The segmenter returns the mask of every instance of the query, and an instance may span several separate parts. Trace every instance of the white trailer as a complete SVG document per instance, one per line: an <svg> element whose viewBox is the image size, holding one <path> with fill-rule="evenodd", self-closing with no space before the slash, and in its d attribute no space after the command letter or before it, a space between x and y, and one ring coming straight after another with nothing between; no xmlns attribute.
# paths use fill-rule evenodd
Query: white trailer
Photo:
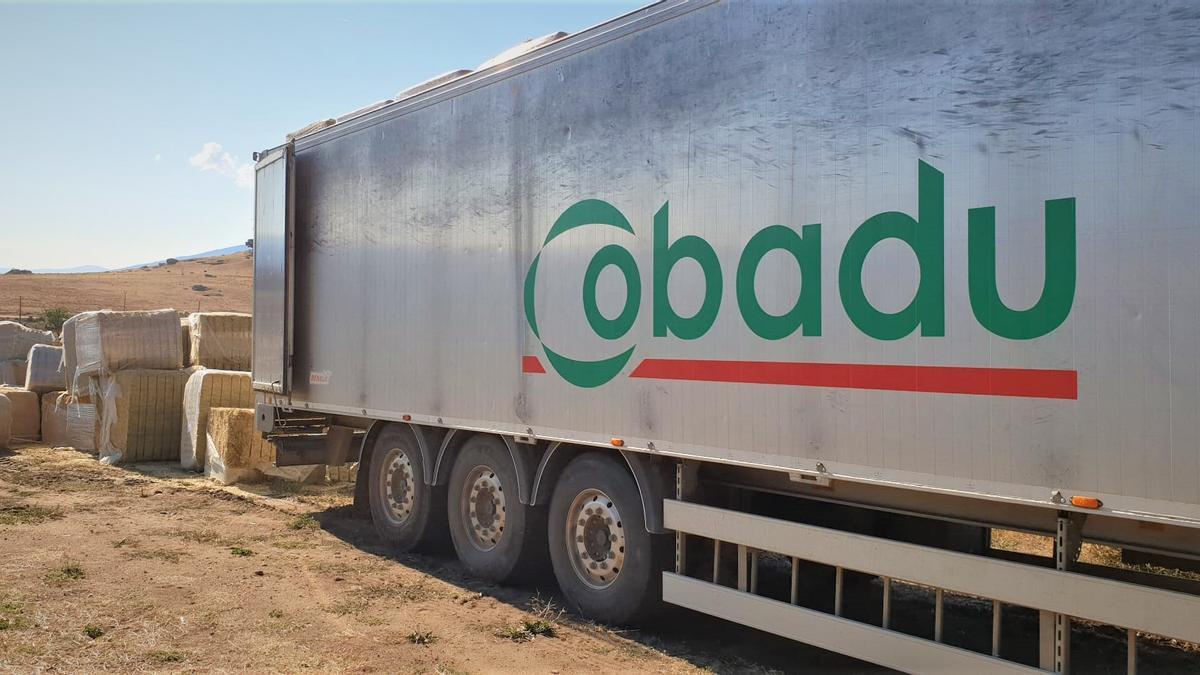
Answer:
<svg viewBox="0 0 1200 675"><path fill-rule="evenodd" d="M463 564L480 576L506 582L552 567L565 598L583 614L614 623L635 620L663 600L903 670L1067 670L1072 617L1128 630L1130 669L1135 669L1139 631L1200 643L1200 600L1190 582L1077 562L1083 540L1176 559L1200 557L1200 15L1193 3L814 0L794 2L666 0L576 34L547 36L470 71L456 71L350 114L316 123L257 156L254 372L261 430L277 440L281 463L360 460L359 493L383 538L407 551L450 539ZM945 592L990 599L994 618L989 651L951 646L943 638ZM936 588L930 640L894 631L890 621L893 582ZM1041 650L1034 664L1004 654L1001 618L1009 605L1041 610ZM997 554L986 543L990 527L1054 536L1054 563ZM844 616L844 586L850 573L882 579L876 620ZM775 595L758 587L758 564L768 558L791 564L791 588ZM832 569L828 607L805 596L801 571L814 564Z"/></svg>

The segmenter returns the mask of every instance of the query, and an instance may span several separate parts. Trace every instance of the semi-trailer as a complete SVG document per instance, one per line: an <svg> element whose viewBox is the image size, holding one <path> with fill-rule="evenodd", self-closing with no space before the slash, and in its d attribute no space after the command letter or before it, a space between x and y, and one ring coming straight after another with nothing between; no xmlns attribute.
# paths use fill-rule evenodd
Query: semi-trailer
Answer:
<svg viewBox="0 0 1200 675"><path fill-rule="evenodd" d="M617 623L641 619L665 601L906 671L1068 669L1073 618L1126 630L1131 671L1141 633L1200 642L1200 601L1194 581L1079 562L1081 542L1101 543L1165 563L1200 557L1200 17L1190 2L954 2L665 0L572 35L556 34L520 46L474 70L454 71L350 114L312 124L256 157L254 377L259 428L277 443L279 464L359 461L357 493L383 539L402 551L450 545L470 572L498 582L553 576L570 605L586 616ZM991 650L970 650L943 640L946 593L991 600ZM892 629L893 584L936 589L930 637ZM1039 654L1030 664L1004 651L1002 616L1013 605L1040 611ZM1053 559L1000 553L987 544L993 527L1054 537ZM878 579L877 620L847 617L843 605L849 576ZM768 559L791 565L790 590L758 588L759 564ZM814 565L831 570L827 603L801 577Z"/></svg>

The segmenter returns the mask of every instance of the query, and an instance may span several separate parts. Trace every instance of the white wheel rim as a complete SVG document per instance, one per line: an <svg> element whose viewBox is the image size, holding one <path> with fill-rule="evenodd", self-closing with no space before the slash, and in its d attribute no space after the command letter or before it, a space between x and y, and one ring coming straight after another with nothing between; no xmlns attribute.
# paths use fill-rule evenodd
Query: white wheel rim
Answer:
<svg viewBox="0 0 1200 675"><path fill-rule="evenodd" d="M403 524L411 515L415 502L415 479L412 465L405 452L399 448L391 448L385 456L390 458L383 476L383 480L385 491L385 503L390 520L397 524Z"/></svg>
<svg viewBox="0 0 1200 675"><path fill-rule="evenodd" d="M568 510L566 528L567 544L574 571L581 581L593 588L606 588L614 583L623 567L626 550L626 540L621 517L616 505L604 492L594 489L585 489L576 496Z"/></svg>
<svg viewBox="0 0 1200 675"><path fill-rule="evenodd" d="M494 469L485 465L477 465L468 472L464 480L460 510L468 541L476 548L482 551L488 551L496 547L502 540L506 523L506 500L501 482Z"/></svg>

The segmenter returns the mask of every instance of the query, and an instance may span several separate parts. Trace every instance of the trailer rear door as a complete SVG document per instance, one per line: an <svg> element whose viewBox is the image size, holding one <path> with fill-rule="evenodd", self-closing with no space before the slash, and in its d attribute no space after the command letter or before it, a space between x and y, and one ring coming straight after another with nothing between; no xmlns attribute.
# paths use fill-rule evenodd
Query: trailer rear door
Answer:
<svg viewBox="0 0 1200 675"><path fill-rule="evenodd" d="M294 148L291 143L262 154L256 166L253 322L253 382L255 390L289 394L292 350L291 300L293 285L293 235L294 193L293 184Z"/></svg>

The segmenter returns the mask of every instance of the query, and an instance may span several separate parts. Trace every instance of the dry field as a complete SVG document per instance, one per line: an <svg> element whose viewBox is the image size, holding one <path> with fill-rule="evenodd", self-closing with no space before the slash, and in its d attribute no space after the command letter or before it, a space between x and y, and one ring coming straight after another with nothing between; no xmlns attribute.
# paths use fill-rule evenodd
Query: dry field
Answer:
<svg viewBox="0 0 1200 675"><path fill-rule="evenodd" d="M119 272L73 274L0 275L0 317L7 318L38 316L46 309L61 307L71 314L96 309L126 309L133 310L172 308L185 311L251 311L253 262L249 254L240 253L227 256L179 262L173 265ZM203 290L193 289L203 285Z"/></svg>

